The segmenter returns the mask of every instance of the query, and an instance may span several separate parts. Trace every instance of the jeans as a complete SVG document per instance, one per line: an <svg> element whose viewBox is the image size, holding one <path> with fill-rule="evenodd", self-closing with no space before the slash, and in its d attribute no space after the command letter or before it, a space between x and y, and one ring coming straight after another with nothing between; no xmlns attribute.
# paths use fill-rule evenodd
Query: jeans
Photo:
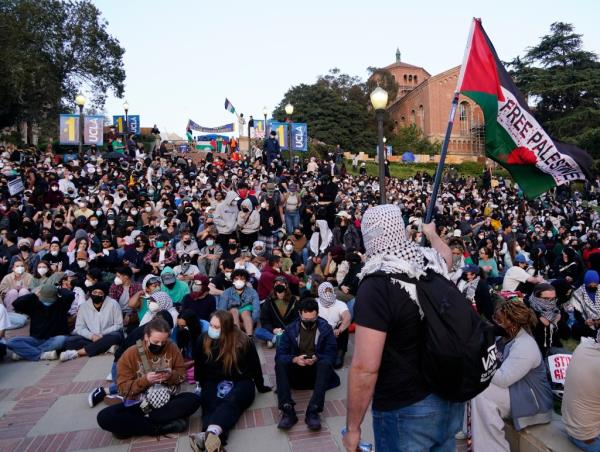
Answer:
<svg viewBox="0 0 600 452"><path fill-rule="evenodd" d="M286 404L295 404L291 396L291 389L313 389L313 393L308 405L308 407L318 412L323 410L325 395L332 373L334 372L332 364L324 360L318 360L314 365L302 367L290 362L276 361L275 366L278 402L280 410Z"/></svg>
<svg viewBox="0 0 600 452"><path fill-rule="evenodd" d="M18 329L23 327L26 325L28 318L26 315L15 312L8 312L9 325L8 329Z"/></svg>
<svg viewBox="0 0 600 452"><path fill-rule="evenodd" d="M48 351L59 350L63 348L67 336L60 335L45 339L39 339L29 336L11 338L7 342L7 348L15 353L23 359L30 361L38 361L42 353Z"/></svg>
<svg viewBox="0 0 600 452"><path fill-rule="evenodd" d="M127 407L122 403L110 406L100 411L97 416L98 425L103 429L108 431L120 437L143 436L157 436L159 432L159 427L168 423L176 419L186 419L192 415L197 410L200 405L200 397L192 393L181 393L172 397L167 404L158 409L153 409L146 418L138 405Z"/></svg>
<svg viewBox="0 0 600 452"><path fill-rule="evenodd" d="M375 449L388 452L415 452L427 450L442 452L454 452L456 448L455 434L460 430L463 421L464 403L449 402L435 395L431 394L424 399L409 406L390 411L373 411L373 426L376 445Z"/></svg>
<svg viewBox="0 0 600 452"><path fill-rule="evenodd" d="M600 437L594 438L590 443L579 440L568 435L570 441L583 451L588 452L600 452Z"/></svg>
<svg viewBox="0 0 600 452"><path fill-rule="evenodd" d="M286 232L289 236L293 233L294 229L298 227L300 223L300 215L298 211L294 212L285 212L284 216L285 222Z"/></svg>
<svg viewBox="0 0 600 452"><path fill-rule="evenodd" d="M120 344L124 340L124 336L121 330L104 335L98 340L94 342L85 338L82 336L76 335L68 336L63 347L68 350L78 350L82 348L86 351L87 355L91 357L104 353L109 350L111 346Z"/></svg>
<svg viewBox="0 0 600 452"><path fill-rule="evenodd" d="M265 341L275 342L276 337L273 333L268 330L264 328L260 327L255 330L254 333L255 338Z"/></svg>

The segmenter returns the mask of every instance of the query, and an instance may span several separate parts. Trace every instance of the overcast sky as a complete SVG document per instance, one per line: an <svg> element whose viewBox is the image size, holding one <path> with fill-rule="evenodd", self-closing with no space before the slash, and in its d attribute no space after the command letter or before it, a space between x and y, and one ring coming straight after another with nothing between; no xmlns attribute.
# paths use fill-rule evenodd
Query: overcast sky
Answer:
<svg viewBox="0 0 600 452"><path fill-rule="evenodd" d="M600 53L600 8L597 0L547 0L464 1L335 0L271 1L159 0L93 0L109 23L108 32L118 39L125 50L124 60L126 75L125 97L130 105L130 114L140 114L142 126L158 125L161 130L183 135L188 117L204 126L217 126L233 121L234 116L224 110L224 100L227 96L238 111L261 119L264 105L270 113L290 87L302 83L313 83L318 76L335 67L346 73L366 78L368 66L384 66L394 62L396 47L400 48L403 61L423 67L433 75L461 63L472 16L480 18L501 59L506 61L523 54L525 48L538 43L541 36L548 33L550 24L556 21L573 23L577 32L583 34L585 49ZM123 100L110 96L106 106L107 115L122 114Z"/></svg>

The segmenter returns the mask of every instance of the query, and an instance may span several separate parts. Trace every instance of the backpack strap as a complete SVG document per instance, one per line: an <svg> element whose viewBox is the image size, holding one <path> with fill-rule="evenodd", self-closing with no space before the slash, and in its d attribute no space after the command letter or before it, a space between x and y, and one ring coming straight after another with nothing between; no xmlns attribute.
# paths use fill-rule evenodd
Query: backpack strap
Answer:
<svg viewBox="0 0 600 452"><path fill-rule="evenodd" d="M141 361L144 372L149 372L151 369L149 362L145 353L142 340L138 340L137 342L136 340L136 346L138 353L139 357Z"/></svg>

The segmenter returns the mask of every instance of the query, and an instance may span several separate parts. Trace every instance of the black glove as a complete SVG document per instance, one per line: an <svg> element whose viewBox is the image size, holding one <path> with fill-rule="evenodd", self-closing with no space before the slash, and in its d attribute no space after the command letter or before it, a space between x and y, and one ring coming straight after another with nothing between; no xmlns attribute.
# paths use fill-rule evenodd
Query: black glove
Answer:
<svg viewBox="0 0 600 452"><path fill-rule="evenodd" d="M259 393L267 393L272 391L272 388L268 386L264 385L260 386L257 386L257 389Z"/></svg>

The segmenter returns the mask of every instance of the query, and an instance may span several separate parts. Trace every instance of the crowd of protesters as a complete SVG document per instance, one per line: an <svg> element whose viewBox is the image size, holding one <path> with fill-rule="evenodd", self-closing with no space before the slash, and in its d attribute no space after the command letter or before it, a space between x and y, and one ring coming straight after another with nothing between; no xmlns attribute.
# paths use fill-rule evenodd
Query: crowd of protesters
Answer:
<svg viewBox="0 0 600 452"><path fill-rule="evenodd" d="M284 162L274 136L249 152L209 153L204 158L172 152L165 142L148 153L133 137L116 139L111 155L91 149L82 160L64 161L50 146L42 150L0 146L0 353L16 360L68 360L110 352L116 355L107 387L98 388L88 397L91 407L103 401L110 405L97 415L100 426L120 437L184 431L187 418L202 405L203 432L192 438L196 447L218 451L244 410L253 403L255 391L266 392L255 344L277 349L275 370L282 429L291 428L297 421L291 388L313 389L304 419L309 429L319 430L326 390L340 384L335 369L343 368L364 266L369 257L361 227L364 213L378 204L380 185L356 161L356 171L348 171L340 154ZM446 276L453 281L481 316L494 323L509 346L490 395L487 390L472 402L473 441L485 450L508 450L496 412L519 422L529 407L512 407L513 387L535 368L538 393L547 395L546 355L578 340L598 353L595 340L600 323L600 302L595 300L600 277L600 224L598 184L589 182L581 191L565 185L529 202L507 177L464 177L455 172L446 172L436 204L435 231L427 231L422 223L433 181L431 175L421 172L408 179L390 178L388 168L385 187L388 205L399 212L403 239L418 249L424 235L438 238L448 250ZM580 398L565 395L567 412L587 413L589 420L579 418L566 427L574 442L600 442L600 414L596 408L582 408ZM5 338L7 330L29 326L29 335ZM11 195L11 181L21 178L25 190ZM162 392L156 387L168 388L167 404L152 402ZM185 381L197 385L195 393L177 391ZM356 324L367 324L363 306ZM580 395L598 400L599 390ZM545 410L535 422L548 422ZM424 398L428 389L418 388Z"/></svg>

